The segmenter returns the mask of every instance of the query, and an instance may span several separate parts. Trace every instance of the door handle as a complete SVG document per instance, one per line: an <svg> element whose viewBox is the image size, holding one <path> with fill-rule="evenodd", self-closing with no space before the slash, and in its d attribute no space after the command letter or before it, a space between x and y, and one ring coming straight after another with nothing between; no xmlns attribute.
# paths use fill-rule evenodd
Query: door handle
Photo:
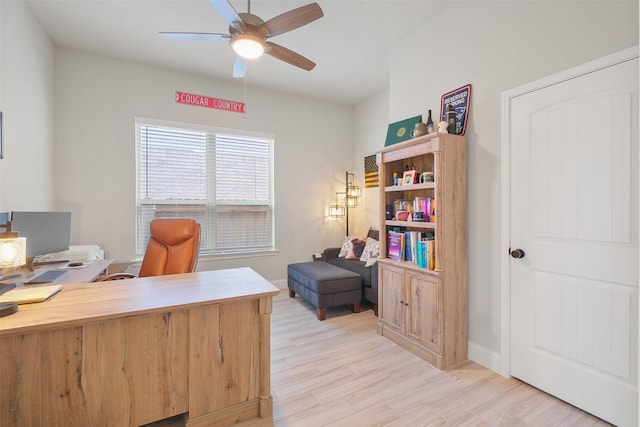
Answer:
<svg viewBox="0 0 640 427"><path fill-rule="evenodd" d="M524 250L520 249L516 249L512 251L510 250L509 252L512 257L516 259L524 258L525 254Z"/></svg>

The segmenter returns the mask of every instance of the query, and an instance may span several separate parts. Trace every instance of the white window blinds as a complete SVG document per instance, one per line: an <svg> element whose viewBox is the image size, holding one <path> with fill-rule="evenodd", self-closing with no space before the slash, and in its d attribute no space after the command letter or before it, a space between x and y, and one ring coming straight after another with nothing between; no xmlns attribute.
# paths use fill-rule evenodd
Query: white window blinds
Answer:
<svg viewBox="0 0 640 427"><path fill-rule="evenodd" d="M160 217L191 217L201 224L201 254L224 254L269 251L274 249L273 183L273 138L208 129L200 129L186 125L162 125L150 120L136 119L137 198L136 251L140 257L144 253L149 235L149 224L152 219Z"/></svg>

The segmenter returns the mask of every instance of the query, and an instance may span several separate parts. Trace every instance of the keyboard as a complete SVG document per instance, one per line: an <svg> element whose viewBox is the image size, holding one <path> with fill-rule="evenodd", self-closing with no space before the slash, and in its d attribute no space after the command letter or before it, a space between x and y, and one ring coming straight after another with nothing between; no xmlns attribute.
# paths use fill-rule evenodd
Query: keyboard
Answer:
<svg viewBox="0 0 640 427"><path fill-rule="evenodd" d="M16 287L16 284L14 283L0 283L0 295Z"/></svg>
<svg viewBox="0 0 640 427"><path fill-rule="evenodd" d="M24 282L24 284L34 284L51 283L63 275L67 274L67 270L47 270L40 274L39 274Z"/></svg>

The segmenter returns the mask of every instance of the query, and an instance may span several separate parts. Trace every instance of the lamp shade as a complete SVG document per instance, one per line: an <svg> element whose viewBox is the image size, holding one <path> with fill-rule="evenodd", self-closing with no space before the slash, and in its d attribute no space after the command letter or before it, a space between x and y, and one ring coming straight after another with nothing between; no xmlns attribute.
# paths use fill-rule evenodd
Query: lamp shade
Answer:
<svg viewBox="0 0 640 427"><path fill-rule="evenodd" d="M4 268L20 266L26 263L26 237L14 237L12 238L0 238L0 268Z"/></svg>
<svg viewBox="0 0 640 427"><path fill-rule="evenodd" d="M359 186L350 185L349 187L348 185L348 196L351 198L357 198L361 197L361 190Z"/></svg>
<svg viewBox="0 0 640 427"><path fill-rule="evenodd" d="M329 216L333 218L339 218L344 216L345 214L345 206L341 205L331 205L329 208Z"/></svg>
<svg viewBox="0 0 640 427"><path fill-rule="evenodd" d="M346 202L347 207L353 208L357 206L358 204L358 199L357 197L347 196L345 199L345 204Z"/></svg>
<svg viewBox="0 0 640 427"><path fill-rule="evenodd" d="M234 51L240 56L247 59L254 59L260 57L265 51L265 47L264 40L251 34L244 33L231 37L231 44Z"/></svg>

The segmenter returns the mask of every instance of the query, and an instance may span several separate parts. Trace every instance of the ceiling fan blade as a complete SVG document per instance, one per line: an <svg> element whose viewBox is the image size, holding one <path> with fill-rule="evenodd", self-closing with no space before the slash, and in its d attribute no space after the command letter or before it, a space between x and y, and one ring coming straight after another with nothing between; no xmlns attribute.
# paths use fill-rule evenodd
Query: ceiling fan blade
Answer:
<svg viewBox="0 0 640 427"><path fill-rule="evenodd" d="M233 72L232 74L233 78L241 78L245 76L246 74L247 68L247 64L241 57L236 55L233 66Z"/></svg>
<svg viewBox="0 0 640 427"><path fill-rule="evenodd" d="M226 34L214 33L205 33L183 32L160 32L159 34L165 38L172 40L186 40L209 41L221 41L230 39L230 35Z"/></svg>
<svg viewBox="0 0 640 427"><path fill-rule="evenodd" d="M237 12L230 3L226 0L208 0L212 5L229 24L230 26L235 28L239 30L242 30L244 26L243 22Z"/></svg>
<svg viewBox="0 0 640 427"><path fill-rule="evenodd" d="M266 42L267 48L266 53L274 57L290 64L298 67L308 71L312 70L316 64L308 59L299 54L277 44L270 42Z"/></svg>
<svg viewBox="0 0 640 427"><path fill-rule="evenodd" d="M316 20L323 16L322 8L316 3L312 3L289 11L275 17L263 23L260 27L268 30L268 34L267 37L272 37L293 30Z"/></svg>

